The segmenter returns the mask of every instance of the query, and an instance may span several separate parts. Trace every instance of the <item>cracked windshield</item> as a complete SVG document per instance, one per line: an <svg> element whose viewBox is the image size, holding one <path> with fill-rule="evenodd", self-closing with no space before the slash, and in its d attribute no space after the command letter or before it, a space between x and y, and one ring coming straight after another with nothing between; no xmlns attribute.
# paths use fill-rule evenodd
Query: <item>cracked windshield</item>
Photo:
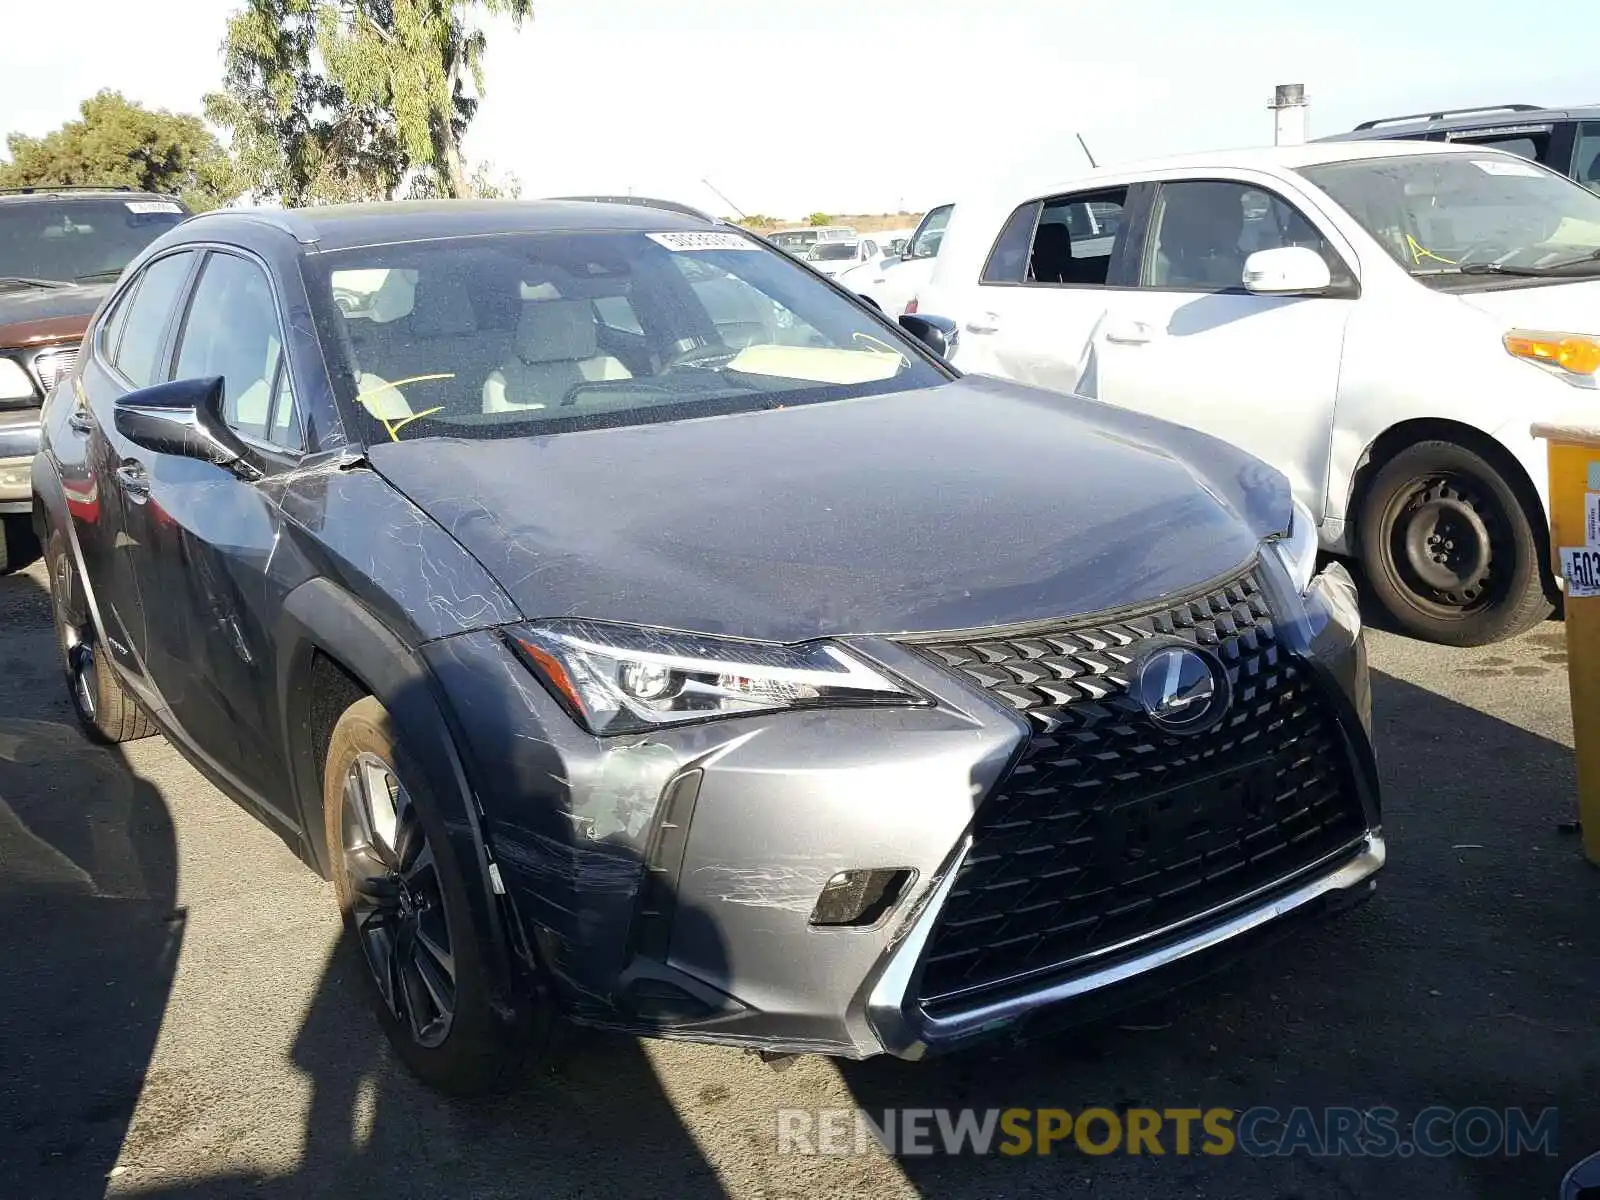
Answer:
<svg viewBox="0 0 1600 1200"><path fill-rule="evenodd" d="M330 254L326 277L336 326L331 343L344 348L357 412L379 425L378 439L426 436L501 437L548 429L627 424L673 417L832 400L937 385L943 378L894 332L758 241L736 232L621 232L438 240Z"/></svg>

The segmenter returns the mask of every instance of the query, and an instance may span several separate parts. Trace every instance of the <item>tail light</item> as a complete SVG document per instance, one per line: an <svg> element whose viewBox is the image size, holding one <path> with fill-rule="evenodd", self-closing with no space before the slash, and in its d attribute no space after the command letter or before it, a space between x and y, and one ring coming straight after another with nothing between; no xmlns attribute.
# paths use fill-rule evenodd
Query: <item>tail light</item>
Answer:
<svg viewBox="0 0 1600 1200"><path fill-rule="evenodd" d="M905 314L916 314L918 311L918 301L916 297L912 297L908 302L903 310Z"/></svg>

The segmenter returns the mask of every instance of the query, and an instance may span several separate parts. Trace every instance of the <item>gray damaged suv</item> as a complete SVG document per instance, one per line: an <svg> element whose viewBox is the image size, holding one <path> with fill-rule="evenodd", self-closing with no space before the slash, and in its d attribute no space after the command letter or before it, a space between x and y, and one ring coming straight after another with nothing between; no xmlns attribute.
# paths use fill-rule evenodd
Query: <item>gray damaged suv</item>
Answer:
<svg viewBox="0 0 1600 1200"><path fill-rule="evenodd" d="M625 1031L791 1052L912 1057L1118 1004L1302 916L1366 894L1383 858L1357 597L1342 567L1316 572L1317 532L1277 471L1208 436L1083 399L956 373L939 354L954 328L911 315L899 326L761 240L690 214L635 203L451 203L198 216L164 235L131 265L84 340L88 349L47 405L33 484L72 699L91 736L119 741L157 730L334 882L380 1018L406 1063L435 1085L468 1092L498 1081L550 1015Z"/></svg>

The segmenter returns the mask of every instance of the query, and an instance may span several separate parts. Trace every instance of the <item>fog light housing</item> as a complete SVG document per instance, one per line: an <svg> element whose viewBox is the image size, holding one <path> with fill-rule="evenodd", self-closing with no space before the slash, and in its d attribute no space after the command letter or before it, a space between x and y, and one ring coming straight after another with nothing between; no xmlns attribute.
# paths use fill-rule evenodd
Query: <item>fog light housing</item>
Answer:
<svg viewBox="0 0 1600 1200"><path fill-rule="evenodd" d="M809 920L813 927L873 927L889 912L904 893L916 873L909 869L855 869L837 873L827 883L820 894Z"/></svg>
<svg viewBox="0 0 1600 1200"><path fill-rule="evenodd" d="M12 493L27 493L31 486L31 459L20 459L0 463L0 495Z"/></svg>

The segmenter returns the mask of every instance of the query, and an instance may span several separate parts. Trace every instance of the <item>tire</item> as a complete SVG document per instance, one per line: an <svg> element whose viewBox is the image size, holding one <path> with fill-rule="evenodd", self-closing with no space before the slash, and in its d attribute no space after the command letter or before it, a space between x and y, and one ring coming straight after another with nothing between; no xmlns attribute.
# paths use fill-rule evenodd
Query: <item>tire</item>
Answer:
<svg viewBox="0 0 1600 1200"><path fill-rule="evenodd" d="M1468 447L1445 441L1424 441L1401 450L1379 469L1362 503L1359 518L1360 556L1371 591L1401 631L1417 638L1452 646L1480 646L1514 636L1540 623L1554 611L1543 570L1547 543L1542 516L1530 521L1530 507L1492 464Z"/></svg>
<svg viewBox="0 0 1600 1200"><path fill-rule="evenodd" d="M39 558L41 549L29 515L9 515L0 518L0 575L8 574L22 569L30 565Z"/></svg>
<svg viewBox="0 0 1600 1200"><path fill-rule="evenodd" d="M75 715L90 740L103 744L116 744L148 737L157 732L154 725L130 693L122 687L107 653L96 636L81 583L62 534L57 530L50 534L47 556L55 631L62 666Z"/></svg>
<svg viewBox="0 0 1600 1200"><path fill-rule="evenodd" d="M480 951L480 938L435 800L396 739L387 712L374 697L353 703L341 716L332 733L324 776L324 815L329 864L339 906L376 1016L401 1060L424 1082L445 1093L470 1095L499 1090L518 1081L546 1024L531 997L519 1000L517 1015L509 1021L495 1014Z"/></svg>

